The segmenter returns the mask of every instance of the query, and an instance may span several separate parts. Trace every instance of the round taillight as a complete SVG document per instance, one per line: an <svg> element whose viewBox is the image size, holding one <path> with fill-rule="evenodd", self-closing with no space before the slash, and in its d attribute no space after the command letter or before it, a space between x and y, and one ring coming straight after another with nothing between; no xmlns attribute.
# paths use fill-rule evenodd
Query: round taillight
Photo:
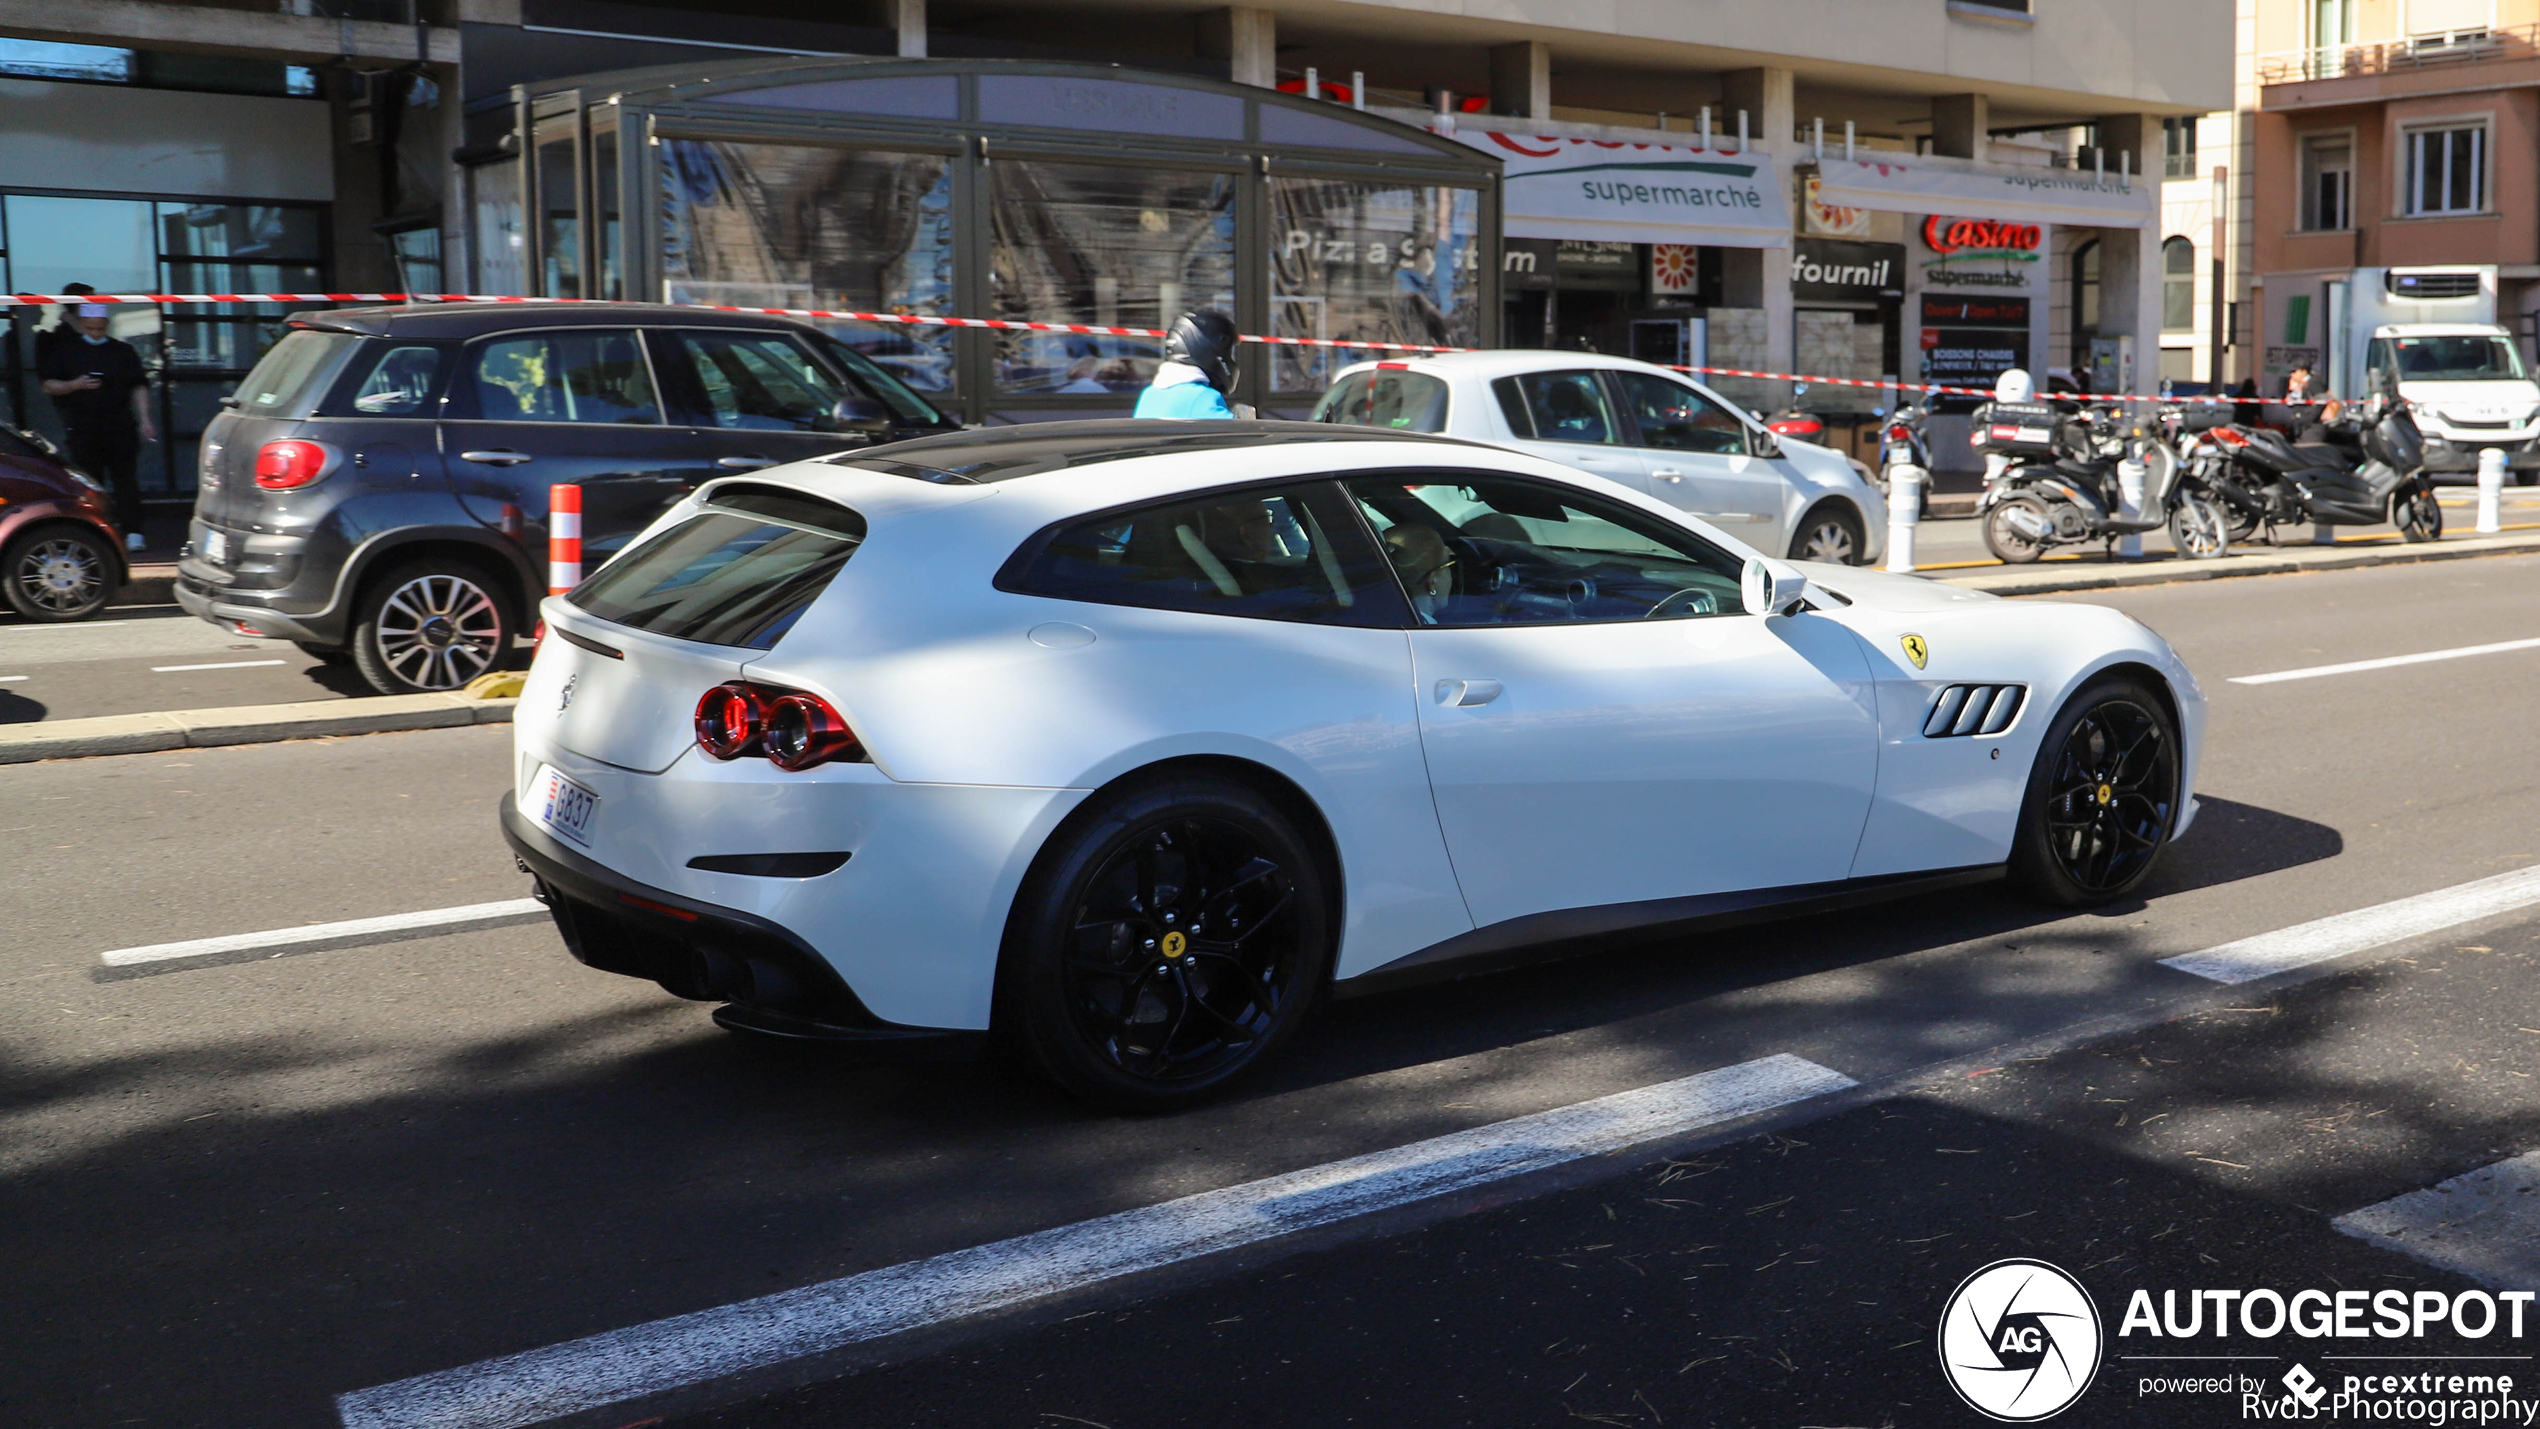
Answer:
<svg viewBox="0 0 2540 1429"><path fill-rule="evenodd" d="M767 703L757 689L746 683L733 682L711 689L700 699L694 720L698 746L716 759L729 760L755 752L767 724Z"/></svg>
<svg viewBox="0 0 2540 1429"><path fill-rule="evenodd" d="M816 695L797 692L778 697L767 709L763 739L767 758L779 768L797 772L834 759L853 757L860 753L860 742L839 713L827 701Z"/></svg>
<svg viewBox="0 0 2540 1429"><path fill-rule="evenodd" d="M254 480L259 487L272 490L284 490L306 486L325 474L329 465L329 452L322 444L312 441L288 439L265 443L258 451Z"/></svg>

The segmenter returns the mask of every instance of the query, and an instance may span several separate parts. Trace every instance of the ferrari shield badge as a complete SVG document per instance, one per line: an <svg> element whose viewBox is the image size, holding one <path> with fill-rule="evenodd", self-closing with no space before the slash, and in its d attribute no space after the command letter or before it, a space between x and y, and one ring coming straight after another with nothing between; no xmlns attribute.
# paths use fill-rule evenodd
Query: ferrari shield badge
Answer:
<svg viewBox="0 0 2540 1429"><path fill-rule="evenodd" d="M1900 638L1904 652L1915 668L1919 670L1926 667L1928 656L1927 642L1918 634L1907 633Z"/></svg>

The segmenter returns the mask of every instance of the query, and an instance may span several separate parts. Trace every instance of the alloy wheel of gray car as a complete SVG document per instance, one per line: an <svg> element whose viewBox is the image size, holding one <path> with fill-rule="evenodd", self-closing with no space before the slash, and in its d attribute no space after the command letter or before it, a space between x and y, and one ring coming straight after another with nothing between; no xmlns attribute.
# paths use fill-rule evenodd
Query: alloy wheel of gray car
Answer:
<svg viewBox="0 0 2540 1429"><path fill-rule="evenodd" d="M83 530L58 528L30 533L13 546L0 562L0 570L5 570L6 594L9 606L30 621L57 622L81 619L101 610L112 592L112 558L101 539Z"/></svg>
<svg viewBox="0 0 2540 1429"><path fill-rule="evenodd" d="M1861 560L1862 544L1857 522L1846 513L1829 509L1810 513L1793 542L1790 559L1849 565L1857 564Z"/></svg>
<svg viewBox="0 0 2540 1429"><path fill-rule="evenodd" d="M424 565L403 567L383 580L366 606L354 647L356 665L367 681L385 694L453 690L494 667L510 648L512 623L500 599L474 573Z"/></svg>

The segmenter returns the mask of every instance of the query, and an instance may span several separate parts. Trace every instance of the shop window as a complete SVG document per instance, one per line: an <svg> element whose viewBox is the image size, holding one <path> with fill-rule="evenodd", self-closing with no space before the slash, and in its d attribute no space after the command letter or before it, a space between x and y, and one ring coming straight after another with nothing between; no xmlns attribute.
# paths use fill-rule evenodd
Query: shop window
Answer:
<svg viewBox="0 0 2540 1429"><path fill-rule="evenodd" d="M2483 124L2413 130L2406 134L2405 211L2412 216L2480 213L2486 208L2484 188L2485 128Z"/></svg>
<svg viewBox="0 0 2540 1429"><path fill-rule="evenodd" d="M2192 331L2195 327L2195 244L2185 237L2174 236L2165 240L2162 246L2163 268L2163 330L2168 331Z"/></svg>
<svg viewBox="0 0 2540 1429"><path fill-rule="evenodd" d="M1270 307L1272 333L1282 336L1473 347L1479 339L1479 195L1470 189L1275 176L1270 182ZM1365 351L1280 347L1272 353L1274 391L1318 392L1336 370L1371 355Z"/></svg>
<svg viewBox="0 0 2540 1429"><path fill-rule="evenodd" d="M2164 177L2173 179L2194 177L2197 171L2197 116L2173 116L2162 119L2164 139Z"/></svg>
<svg viewBox="0 0 2540 1429"><path fill-rule="evenodd" d="M536 147L536 175L541 268L539 294L550 297L578 298L583 296L581 250L579 179L575 138L569 129L555 136L542 136Z"/></svg>
<svg viewBox="0 0 2540 1429"><path fill-rule="evenodd" d="M469 167L465 173L474 275L468 291L492 295L521 295L526 293L525 238L520 190L520 162L515 158Z"/></svg>
<svg viewBox="0 0 2540 1429"><path fill-rule="evenodd" d="M2340 135L2305 138L2302 148L2302 195L2299 228L2313 231L2340 231L2353 227L2352 139Z"/></svg>
<svg viewBox="0 0 2540 1429"><path fill-rule="evenodd" d="M410 294L437 293L445 291L440 231L432 227L419 227L391 233L387 238L399 275L400 291Z"/></svg>
<svg viewBox="0 0 2540 1429"><path fill-rule="evenodd" d="M1161 329L1190 309L1210 307L1233 311L1236 176L1128 167L999 159L991 165L991 316L1007 320ZM1164 356L1162 339L1002 331L996 337L996 386L1015 393L1130 393L1145 386Z"/></svg>
<svg viewBox="0 0 2540 1429"><path fill-rule="evenodd" d="M2092 342L2098 335L2100 319L2100 244L2093 238L2075 247L2069 261L2070 334L2073 346L2071 365L2077 370L2085 369L2089 364Z"/></svg>
<svg viewBox="0 0 2540 1429"><path fill-rule="evenodd" d="M666 139L660 142L663 301L944 315L953 313L952 161L944 155L759 143ZM954 387L953 333L939 328L844 323L830 328L839 339L920 391L945 392Z"/></svg>

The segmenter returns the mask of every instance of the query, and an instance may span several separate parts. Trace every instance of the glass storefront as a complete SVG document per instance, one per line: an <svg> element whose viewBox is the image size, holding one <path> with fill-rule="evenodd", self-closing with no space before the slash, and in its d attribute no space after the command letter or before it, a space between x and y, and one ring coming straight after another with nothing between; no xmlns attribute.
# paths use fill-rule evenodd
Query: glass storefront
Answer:
<svg viewBox="0 0 2540 1429"><path fill-rule="evenodd" d="M324 208L305 204L242 204L0 193L0 278L12 292L54 293L76 281L102 292L248 293L325 291ZM203 303L155 307L118 305L110 319L110 332L135 346L152 372L162 441L144 449L139 474L146 496L182 498L193 491L200 435L238 382L281 334L286 315L310 304ZM62 429L35 371L38 345L51 339L68 317L56 309L13 309L0 391L6 421L60 438Z"/></svg>
<svg viewBox="0 0 2540 1429"><path fill-rule="evenodd" d="M564 81L515 96L513 129L529 126L524 162L492 144L469 175L477 291L578 297L586 289L646 299L1156 329L1196 306L1225 309L1246 333L1484 347L1498 340L1496 161L1447 139L1338 105L1186 76L1024 61L755 59L697 68L648 90ZM823 325L972 422L1122 412L1162 359L1162 341L1069 331L995 331L830 322ZM1301 415L1337 368L1368 353L1279 348L1246 352L1241 400Z"/></svg>
<svg viewBox="0 0 2540 1429"><path fill-rule="evenodd" d="M1270 183L1273 335L1451 346L1479 346L1480 274L1479 195L1472 189L1309 178L1276 178ZM1275 351L1273 389L1282 393L1320 393L1334 371L1370 354L1336 349L1281 347Z"/></svg>

